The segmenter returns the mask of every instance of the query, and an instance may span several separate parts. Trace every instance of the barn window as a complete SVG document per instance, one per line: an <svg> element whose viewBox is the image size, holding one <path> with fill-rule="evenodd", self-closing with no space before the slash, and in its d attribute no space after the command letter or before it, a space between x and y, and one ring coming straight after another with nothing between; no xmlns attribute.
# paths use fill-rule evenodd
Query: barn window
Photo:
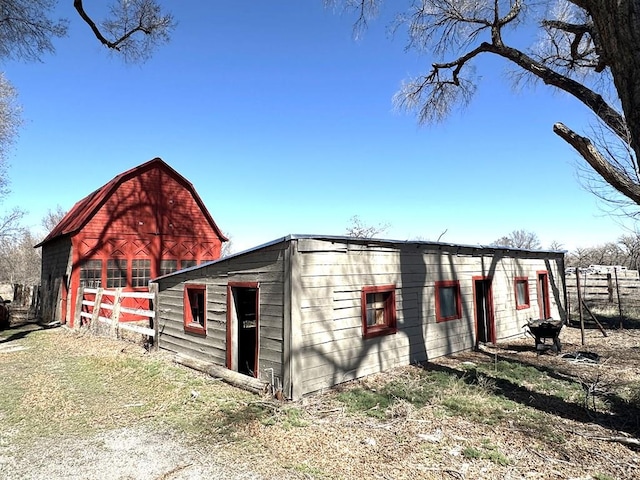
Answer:
<svg viewBox="0 0 640 480"><path fill-rule="evenodd" d="M179 268L184 269L189 268L195 266L196 266L197 263L196 260L181 260L181 267Z"/></svg>
<svg viewBox="0 0 640 480"><path fill-rule="evenodd" d="M363 337L368 338L383 335L393 334L397 332L396 323L395 285L386 285L384 286L366 286L362 288L361 298Z"/></svg>
<svg viewBox="0 0 640 480"><path fill-rule="evenodd" d="M527 277L515 277L515 284L516 309L519 310L530 308L529 282Z"/></svg>
<svg viewBox="0 0 640 480"><path fill-rule="evenodd" d="M160 265L160 273L159 271L160 276L166 275L174 272L177 271L177 260L161 260Z"/></svg>
<svg viewBox="0 0 640 480"><path fill-rule="evenodd" d="M184 291L184 310L183 314L184 324L184 331L202 335L206 335L206 286L200 285L186 284Z"/></svg>
<svg viewBox="0 0 640 480"><path fill-rule="evenodd" d="M441 322L463 318L462 317L461 295L460 288L460 283L457 281L436 281L435 288L436 321Z"/></svg>
<svg viewBox="0 0 640 480"><path fill-rule="evenodd" d="M151 261L147 259L133 259L132 262L132 287L146 287L151 279L150 266L151 268Z"/></svg>
<svg viewBox="0 0 640 480"><path fill-rule="evenodd" d="M93 288L97 288L101 286L102 278L102 260L98 259L96 260L89 260L82 264L80 271L80 286L85 287Z"/></svg>
<svg viewBox="0 0 640 480"><path fill-rule="evenodd" d="M107 262L107 288L117 288L126 287L127 281L127 259L109 259Z"/></svg>

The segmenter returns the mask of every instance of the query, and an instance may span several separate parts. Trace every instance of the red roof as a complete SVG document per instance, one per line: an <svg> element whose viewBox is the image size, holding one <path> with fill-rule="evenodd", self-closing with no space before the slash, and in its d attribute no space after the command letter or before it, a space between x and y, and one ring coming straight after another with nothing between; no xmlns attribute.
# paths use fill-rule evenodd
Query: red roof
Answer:
<svg viewBox="0 0 640 480"><path fill-rule="evenodd" d="M190 191L205 217L222 241L229 240L220 230L213 219L191 183L161 159L157 157L151 160L118 175L102 187L96 190L75 204L71 209L44 239L34 247L39 247L46 243L63 236L72 235L82 229L85 224L95 215L100 208L117 189L122 183L148 170L159 167L166 170Z"/></svg>

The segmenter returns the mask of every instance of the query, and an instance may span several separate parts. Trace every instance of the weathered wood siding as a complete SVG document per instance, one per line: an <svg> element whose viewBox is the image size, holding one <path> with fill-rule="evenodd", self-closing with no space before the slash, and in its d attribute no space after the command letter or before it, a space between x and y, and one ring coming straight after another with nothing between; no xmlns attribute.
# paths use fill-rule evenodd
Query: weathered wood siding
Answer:
<svg viewBox="0 0 640 480"><path fill-rule="evenodd" d="M276 378L282 379L283 352L284 284L284 261L286 244L281 243L274 246L233 257L157 280L159 287L159 344L160 348L226 366L227 290L228 282L259 282L259 352L258 356L259 378L271 381L271 368ZM185 333L183 320L184 310L184 287L188 283L206 285L207 319L207 336Z"/></svg>
<svg viewBox="0 0 640 480"><path fill-rule="evenodd" d="M529 317L538 318L536 271L548 271L552 316L558 318L564 301L564 287L562 283L562 255L558 253L552 261L546 260L549 254L439 246L414 243L346 242L298 239L296 257L298 277L291 280L299 282L298 295L300 332L298 368L302 384L293 397L326 388L344 381L398 366L429 359L474 347L476 330L472 277L491 277L496 330L498 339L521 334L523 325ZM398 330L396 334L366 339L362 335L361 294L363 286L395 284ZM462 319L437 323L435 309L435 281L459 279L462 298ZM516 310L514 277L529 278L530 309Z"/></svg>
<svg viewBox="0 0 640 480"><path fill-rule="evenodd" d="M62 310L62 302L68 302L68 299L61 298L62 289L61 288L62 283L70 272L72 249L70 237L63 237L42 246L42 268L41 272L42 298L42 321L46 323L57 321L65 322L66 319L61 318Z"/></svg>

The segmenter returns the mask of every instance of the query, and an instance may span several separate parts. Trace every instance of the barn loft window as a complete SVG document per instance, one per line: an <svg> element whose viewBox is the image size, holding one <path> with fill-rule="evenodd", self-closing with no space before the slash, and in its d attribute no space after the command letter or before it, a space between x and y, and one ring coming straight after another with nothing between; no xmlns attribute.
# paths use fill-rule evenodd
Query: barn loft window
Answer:
<svg viewBox="0 0 640 480"><path fill-rule="evenodd" d="M89 260L82 264L80 270L80 286L84 287L93 288L97 288L101 286L102 282L102 260L98 259L96 260Z"/></svg>
<svg viewBox="0 0 640 480"><path fill-rule="evenodd" d="M514 281L515 283L516 309L519 310L530 308L530 304L529 283L527 277L516 277Z"/></svg>
<svg viewBox="0 0 640 480"><path fill-rule="evenodd" d="M133 259L132 262L132 287L147 287L151 277L150 269L151 267L151 261L148 259Z"/></svg>
<svg viewBox="0 0 640 480"><path fill-rule="evenodd" d="M206 287L203 285L186 284L184 291L184 310L183 314L184 324L184 331L202 335L206 335Z"/></svg>
<svg viewBox="0 0 640 480"><path fill-rule="evenodd" d="M197 263L196 260L181 260L181 269L189 268L195 266L196 266Z"/></svg>
<svg viewBox="0 0 640 480"><path fill-rule="evenodd" d="M435 288L436 321L441 322L463 318L462 317L461 294L459 281L455 280L456 281L436 281Z"/></svg>
<svg viewBox="0 0 640 480"><path fill-rule="evenodd" d="M107 288L117 288L126 287L127 281L127 259L109 259L107 262Z"/></svg>
<svg viewBox="0 0 640 480"><path fill-rule="evenodd" d="M161 260L160 265L160 270L159 272L160 276L166 275L174 272L177 271L177 260Z"/></svg>
<svg viewBox="0 0 640 480"><path fill-rule="evenodd" d="M396 323L395 285L386 285L384 286L367 286L363 287L361 296L363 336L367 338L397 333Z"/></svg>

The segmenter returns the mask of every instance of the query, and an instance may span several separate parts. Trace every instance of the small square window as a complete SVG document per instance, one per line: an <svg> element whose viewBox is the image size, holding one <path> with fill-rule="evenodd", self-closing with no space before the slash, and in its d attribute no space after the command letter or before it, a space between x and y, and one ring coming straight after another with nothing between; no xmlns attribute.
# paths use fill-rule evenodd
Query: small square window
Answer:
<svg viewBox="0 0 640 480"><path fill-rule="evenodd" d="M516 309L519 310L530 308L529 282L527 277L516 277L514 281L515 285Z"/></svg>
<svg viewBox="0 0 640 480"><path fill-rule="evenodd" d="M438 281L435 285L436 322L441 322L458 319L462 318L462 310L460 286L459 281Z"/></svg>
<svg viewBox="0 0 640 480"><path fill-rule="evenodd" d="M107 288L117 288L126 287L127 281L127 259L107 259Z"/></svg>
<svg viewBox="0 0 640 480"><path fill-rule="evenodd" d="M185 332L188 332L202 335L206 335L206 324L207 320L206 315L206 287L203 285L198 285L186 284L184 292L184 310L183 315Z"/></svg>
<svg viewBox="0 0 640 480"><path fill-rule="evenodd" d="M363 337L368 338L383 335L394 334L397 330L396 324L397 320L396 313L395 290L395 285L388 285L384 286L371 286L363 287L361 296Z"/></svg>

